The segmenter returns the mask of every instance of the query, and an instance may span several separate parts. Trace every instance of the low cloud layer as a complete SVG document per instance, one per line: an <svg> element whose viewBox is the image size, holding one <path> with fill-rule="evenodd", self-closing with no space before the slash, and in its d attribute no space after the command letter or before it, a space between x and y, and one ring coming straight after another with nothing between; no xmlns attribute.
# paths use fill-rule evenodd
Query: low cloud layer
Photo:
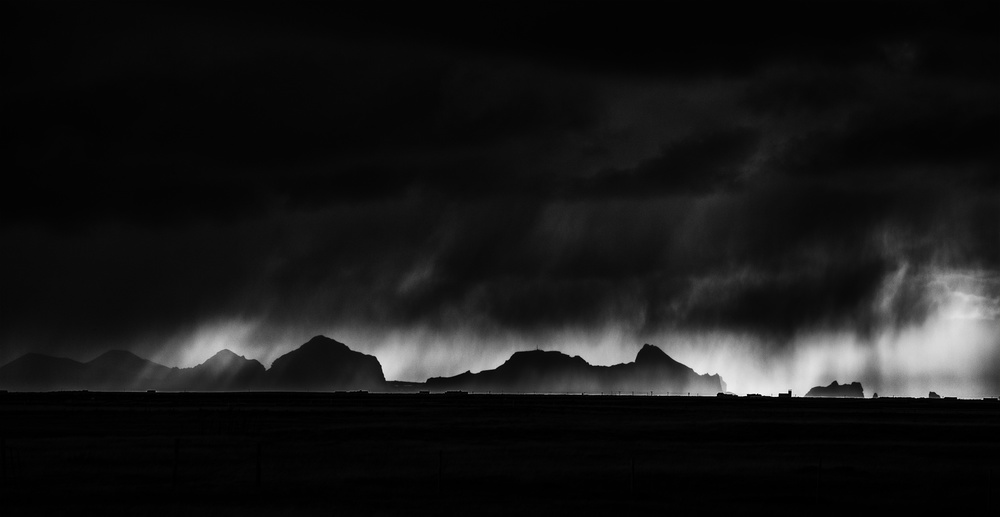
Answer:
<svg viewBox="0 0 1000 517"><path fill-rule="evenodd" d="M1000 315L1000 64L994 6L974 4L773 4L744 12L684 6L667 19L604 5L554 4L526 12L504 8L463 11L465 24L445 24L434 14L345 8L233 13L168 6L12 4L6 47L15 49L2 95L4 162L10 182L0 212L3 264L0 279L0 364L32 350L88 359L111 347L189 366L225 346L266 362L320 332L380 357L390 378L417 379L495 366L514 349L539 346L579 353L597 365L630 360L643 342L654 342L701 372L720 373L736 391L765 391L856 379L914 395L953 380L956 395L1000 392L996 326ZM777 25L771 11L801 16L798 26Z"/></svg>

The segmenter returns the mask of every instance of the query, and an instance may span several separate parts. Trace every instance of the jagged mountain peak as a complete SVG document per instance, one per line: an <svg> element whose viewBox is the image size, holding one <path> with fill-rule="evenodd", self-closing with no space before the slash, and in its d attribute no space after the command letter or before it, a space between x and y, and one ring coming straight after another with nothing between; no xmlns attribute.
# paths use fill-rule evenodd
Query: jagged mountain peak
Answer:
<svg viewBox="0 0 1000 517"><path fill-rule="evenodd" d="M317 335L299 347L300 349L309 348L331 347L346 350L351 350L347 345L336 340L322 335Z"/></svg>

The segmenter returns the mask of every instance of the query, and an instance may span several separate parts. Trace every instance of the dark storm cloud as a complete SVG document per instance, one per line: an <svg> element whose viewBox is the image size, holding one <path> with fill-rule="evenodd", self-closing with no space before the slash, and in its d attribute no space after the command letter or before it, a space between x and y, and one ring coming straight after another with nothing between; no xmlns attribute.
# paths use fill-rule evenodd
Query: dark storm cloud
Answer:
<svg viewBox="0 0 1000 517"><path fill-rule="evenodd" d="M1000 260L997 178L1000 119L995 5L794 3L730 6L670 5L664 13L646 5L571 4L385 9L361 6L227 9L176 4L14 4L6 39L11 50L2 98L4 162L12 181L0 208L4 263L0 277L3 351L0 362L31 348L88 351L176 333L210 320L239 319L260 322L262 336L287 328L322 329L337 325L379 328L506 329L528 332L622 324L643 333L666 328L733 330L787 336L808 328L847 328L862 334L921 321L937 307L932 282L935 270L995 269Z"/></svg>
<svg viewBox="0 0 1000 517"><path fill-rule="evenodd" d="M807 134L794 141L786 167L789 172L813 175L829 175L853 182L866 180L878 182L883 179L898 180L902 176L916 184L920 180L961 184L973 187L996 187L998 161L995 142L1000 138L1000 112L985 109L987 98L953 100L917 97L888 106L856 112L843 129ZM946 174L941 171L942 167L951 169Z"/></svg>
<svg viewBox="0 0 1000 517"><path fill-rule="evenodd" d="M712 134L700 134L665 146L660 155L645 161L633 169L624 171L612 170L603 172L592 178L586 189L600 196L617 195L651 195L704 193L733 186L737 182L753 152L759 136L746 128L735 128Z"/></svg>
<svg viewBox="0 0 1000 517"><path fill-rule="evenodd" d="M519 64L483 62L427 48L416 49L336 33L301 33L278 25L258 33L260 21L235 27L175 18L123 26L80 14L86 21L105 26L110 32L85 48L73 50L80 58L65 64L62 53L77 42L66 35L36 51L38 61L59 57L51 68L16 82L4 103L6 138L11 163L26 179L21 196L4 205L5 220L40 218L75 221L92 216L166 220L187 215L223 217L269 209L278 204L319 206L348 199L394 196L416 187L459 192L506 188L508 177L545 161L538 148L586 126L592 116L590 92L548 72L540 73ZM503 150L497 147L535 138L534 149ZM52 189L48 176L58 173L60 188ZM517 187L531 185L531 180L514 178ZM41 89L36 80L48 80Z"/></svg>

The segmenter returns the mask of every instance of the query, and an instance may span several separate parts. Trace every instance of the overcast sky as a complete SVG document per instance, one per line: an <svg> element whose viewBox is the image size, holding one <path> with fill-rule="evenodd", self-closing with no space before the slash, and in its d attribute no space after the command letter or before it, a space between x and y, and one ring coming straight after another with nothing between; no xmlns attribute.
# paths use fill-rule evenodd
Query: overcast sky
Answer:
<svg viewBox="0 0 1000 517"><path fill-rule="evenodd" d="M388 378L411 380L494 367L514 350L538 346L575 353L598 365L630 360L647 341L703 373L720 373L735 392L770 391L857 380L885 394L1000 395L1000 10L997 3L922 3L558 4L470 3L476 7L320 6L207 7L201 4L6 2L2 18L3 79L0 91L3 191L0 212L0 365L32 350L86 360L110 348L126 348L171 365L192 366L224 346L267 363L320 332L380 358Z"/></svg>

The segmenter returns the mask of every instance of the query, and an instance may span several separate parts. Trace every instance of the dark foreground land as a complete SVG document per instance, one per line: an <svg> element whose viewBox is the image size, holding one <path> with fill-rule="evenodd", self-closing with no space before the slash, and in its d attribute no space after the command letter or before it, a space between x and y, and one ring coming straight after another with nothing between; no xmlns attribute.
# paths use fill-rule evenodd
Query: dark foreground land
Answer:
<svg viewBox="0 0 1000 517"><path fill-rule="evenodd" d="M878 399L846 400L607 396L232 393L228 394L140 393L0 393L0 432L6 452L0 479L0 515L79 514L259 515L450 514L618 515L687 512L736 515L763 509L775 514L852 515L901 510L992 513L997 507L1000 466L1000 401Z"/></svg>

